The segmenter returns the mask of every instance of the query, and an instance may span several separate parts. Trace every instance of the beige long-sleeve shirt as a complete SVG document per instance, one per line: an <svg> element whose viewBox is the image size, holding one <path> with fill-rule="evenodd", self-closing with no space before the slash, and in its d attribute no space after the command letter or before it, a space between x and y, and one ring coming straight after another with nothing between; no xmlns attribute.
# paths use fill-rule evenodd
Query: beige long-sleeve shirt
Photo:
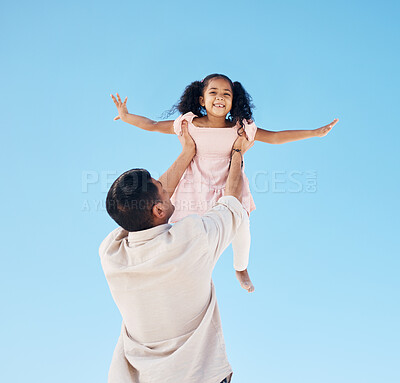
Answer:
<svg viewBox="0 0 400 383"><path fill-rule="evenodd" d="M185 218L173 225L165 224L137 232L128 232L119 228L110 233L100 246L100 253L103 269L113 297L121 313L123 321L121 334L115 350L109 373L109 383L218 383L232 372L226 353L219 312L212 277L212 272L219 257L232 240L246 212L236 197L226 196L220 198L217 204L203 216L193 215Z"/></svg>

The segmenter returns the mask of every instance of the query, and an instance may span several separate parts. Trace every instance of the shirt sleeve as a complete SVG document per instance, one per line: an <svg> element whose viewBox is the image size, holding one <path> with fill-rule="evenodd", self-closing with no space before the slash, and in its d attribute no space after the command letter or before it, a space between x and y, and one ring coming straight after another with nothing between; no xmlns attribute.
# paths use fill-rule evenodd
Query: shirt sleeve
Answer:
<svg viewBox="0 0 400 383"><path fill-rule="evenodd" d="M244 214L247 214L242 205L234 196L224 196L220 198L215 206L202 216L202 219L208 242L208 247L212 253L214 258L214 265L222 253L229 245L236 234L238 228L244 218Z"/></svg>

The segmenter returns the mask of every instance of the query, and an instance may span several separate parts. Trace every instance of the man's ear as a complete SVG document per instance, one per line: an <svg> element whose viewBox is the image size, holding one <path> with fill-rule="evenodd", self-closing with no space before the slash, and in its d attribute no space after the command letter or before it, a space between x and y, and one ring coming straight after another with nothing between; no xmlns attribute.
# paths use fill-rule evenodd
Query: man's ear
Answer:
<svg viewBox="0 0 400 383"><path fill-rule="evenodd" d="M199 102L202 107L206 106L205 105L204 101L204 97L202 96L199 97Z"/></svg>
<svg viewBox="0 0 400 383"><path fill-rule="evenodd" d="M155 204L152 209L152 212L155 218L162 219L164 219L166 215L165 214L164 207L162 203L160 202L156 204Z"/></svg>

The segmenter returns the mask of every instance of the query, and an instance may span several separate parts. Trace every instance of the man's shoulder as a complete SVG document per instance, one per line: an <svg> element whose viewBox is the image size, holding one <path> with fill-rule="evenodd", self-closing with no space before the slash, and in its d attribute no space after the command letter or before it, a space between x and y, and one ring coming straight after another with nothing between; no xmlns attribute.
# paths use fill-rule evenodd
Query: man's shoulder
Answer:
<svg viewBox="0 0 400 383"><path fill-rule="evenodd" d="M114 246L119 243L123 240L128 237L128 232L122 228L118 227L111 232L110 232L102 242L100 245L99 249L99 253L100 257L101 257L107 253L111 246Z"/></svg>
<svg viewBox="0 0 400 383"><path fill-rule="evenodd" d="M169 232L172 235L178 235L182 238L189 239L204 234L205 230L202 218L201 216L196 214L191 215L187 216L174 224L170 229Z"/></svg>
<svg viewBox="0 0 400 383"><path fill-rule="evenodd" d="M231 219L230 217L234 217L238 220L241 220L246 212L240 202L234 196L223 196L218 201L209 211L202 215L193 214L186 217L174 224L170 230L171 235L175 233L181 236L184 235L188 238L192 238L195 236L207 234L210 219L211 220L223 224L229 224Z"/></svg>

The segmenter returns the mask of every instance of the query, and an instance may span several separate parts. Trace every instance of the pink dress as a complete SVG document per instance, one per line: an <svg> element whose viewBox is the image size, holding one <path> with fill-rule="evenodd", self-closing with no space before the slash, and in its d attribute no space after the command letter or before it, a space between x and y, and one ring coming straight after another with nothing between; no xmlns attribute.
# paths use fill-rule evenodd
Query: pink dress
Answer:
<svg viewBox="0 0 400 383"><path fill-rule="evenodd" d="M191 214L203 214L213 206L224 193L226 181L228 176L231 151L233 144L237 137L237 132L238 126L227 128L219 128L197 127L192 123L193 119L197 116L190 112L180 116L174 122L174 130L180 140L181 124L183 120L188 120L188 130L196 144L196 154L181 179L171 199L175 207L175 211L169 222L176 222ZM242 204L245 209L249 213L255 209L255 205L250 191L248 178L243 173L243 178L244 182L242 196ZM257 128L253 121L250 125L244 120L244 127L250 141L254 140L255 135Z"/></svg>

